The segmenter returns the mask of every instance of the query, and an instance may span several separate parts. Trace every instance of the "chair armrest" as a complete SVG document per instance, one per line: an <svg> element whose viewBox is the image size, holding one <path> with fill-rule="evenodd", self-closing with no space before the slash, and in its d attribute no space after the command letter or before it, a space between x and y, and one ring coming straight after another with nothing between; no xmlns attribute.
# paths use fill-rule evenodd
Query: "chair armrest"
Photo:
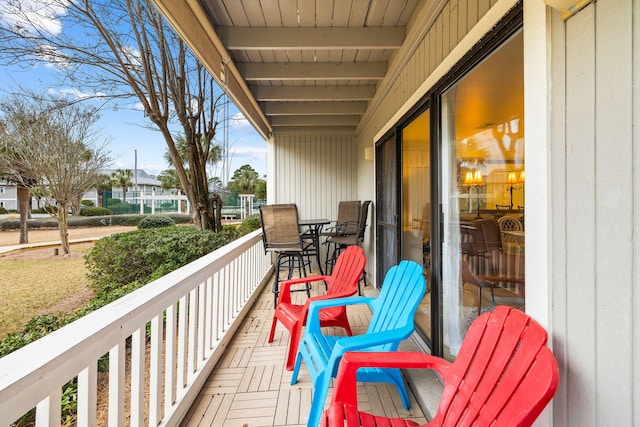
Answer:
<svg viewBox="0 0 640 427"><path fill-rule="evenodd" d="M452 364L441 358L418 352L347 352L342 358L336 379L334 393L330 404L343 404L357 406L356 389L356 376L357 370L364 367L379 368L397 368L401 369L418 368L425 368L434 370L444 377Z"/></svg>
<svg viewBox="0 0 640 427"><path fill-rule="evenodd" d="M477 275L475 276L485 281L490 282L494 285L494 282L503 282L520 284L524 284L525 280L523 278L509 277L505 276L483 275Z"/></svg>
<svg viewBox="0 0 640 427"><path fill-rule="evenodd" d="M290 303L291 301L290 290L292 285L300 284L317 281L322 281L326 280L330 276L309 276L300 278L292 279L280 282L280 288L278 298L278 303Z"/></svg>
<svg viewBox="0 0 640 427"><path fill-rule="evenodd" d="M356 296L341 298L334 298L330 299L313 301L310 305L307 322L307 326L305 330L305 334L312 333L320 333L319 311L324 308L353 305L358 304L367 304L370 306L376 300L375 298Z"/></svg>
<svg viewBox="0 0 640 427"><path fill-rule="evenodd" d="M365 350L372 347L393 343L397 343L409 337L414 330L413 326L408 326L408 327L379 332L365 334L343 338L338 340L335 345L333 352L337 354L342 354L349 351L360 350Z"/></svg>

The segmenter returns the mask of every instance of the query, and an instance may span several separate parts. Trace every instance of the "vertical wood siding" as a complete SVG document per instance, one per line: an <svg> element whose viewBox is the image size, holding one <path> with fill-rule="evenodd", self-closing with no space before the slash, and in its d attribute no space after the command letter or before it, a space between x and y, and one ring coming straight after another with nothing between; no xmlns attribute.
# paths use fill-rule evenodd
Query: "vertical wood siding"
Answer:
<svg viewBox="0 0 640 427"><path fill-rule="evenodd" d="M553 231L552 268L554 350L561 361L561 387L554 403L554 426L640 425L638 388L640 380L639 310L638 274L638 246L636 234L639 225L638 208L639 201L637 139L633 129L640 124L636 106L640 98L638 92L638 21L640 5L616 0L598 0L566 21L561 21L558 14L552 14L551 32L552 46L551 128L552 182L551 194Z"/></svg>
<svg viewBox="0 0 640 427"><path fill-rule="evenodd" d="M448 55L498 0L451 0L445 4L412 56L401 72L388 93L375 111L367 113L372 115L369 124L358 137L358 145L361 149L371 146L374 137L383 125L389 121L443 61Z"/></svg>
<svg viewBox="0 0 640 427"><path fill-rule="evenodd" d="M269 199L277 203L293 202L298 204L300 218L325 218L336 221L338 203L342 200L354 200L358 198L356 188L357 166L356 151L352 135L348 134L275 134L275 171L277 178L274 197Z"/></svg>

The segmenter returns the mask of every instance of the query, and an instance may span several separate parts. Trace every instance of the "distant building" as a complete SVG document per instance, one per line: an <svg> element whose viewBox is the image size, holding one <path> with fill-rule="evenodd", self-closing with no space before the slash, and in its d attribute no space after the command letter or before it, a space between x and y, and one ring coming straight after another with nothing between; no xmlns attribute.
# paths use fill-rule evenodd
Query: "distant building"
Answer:
<svg viewBox="0 0 640 427"><path fill-rule="evenodd" d="M138 203L138 199L143 196L160 195L175 195L180 193L177 189L163 189L160 181L147 174L144 170L138 169L136 174L132 170L132 185L127 188L126 195L126 203ZM10 211L18 211L17 189L17 185L0 179L0 207ZM95 206L99 206L100 199L97 189L91 189L83 194L82 199L91 201ZM111 189L111 193L108 197L122 200L123 193L122 188L114 185ZM31 202L31 208L39 207L37 199L32 197ZM101 172L110 176L117 170L113 169L106 169Z"/></svg>

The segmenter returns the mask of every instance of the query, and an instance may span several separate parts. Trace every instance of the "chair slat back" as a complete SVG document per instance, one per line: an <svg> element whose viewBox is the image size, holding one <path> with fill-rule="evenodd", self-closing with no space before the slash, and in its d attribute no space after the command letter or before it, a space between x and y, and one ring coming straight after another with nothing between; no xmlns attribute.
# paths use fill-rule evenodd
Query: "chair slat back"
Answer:
<svg viewBox="0 0 640 427"><path fill-rule="evenodd" d="M426 283L421 266L413 261L404 260L389 270L385 276L382 288L372 307L373 313L367 332L372 333L386 331L401 328L409 328L413 329L415 312L426 291ZM399 343L393 343L396 349Z"/></svg>
<svg viewBox="0 0 640 427"><path fill-rule="evenodd" d="M294 204L274 204L268 205L260 206L260 211L263 233L263 239L266 250L302 250L302 241L299 229L297 206Z"/></svg>
<svg viewBox="0 0 640 427"><path fill-rule="evenodd" d="M335 295L339 294L346 295L353 295L357 290L357 283L361 276L365 266L366 260L363 249L358 246L350 246L338 257L331 276L326 281L328 286L326 295Z"/></svg>
<svg viewBox="0 0 640 427"><path fill-rule="evenodd" d="M529 425L535 420L557 388L558 368L551 351L546 347L547 333L542 327L523 312L504 306L499 306L492 312L483 314L475 320L466 335L460 351L444 381L445 386L439 407L432 425L453 426L492 425Z"/></svg>
<svg viewBox="0 0 640 427"><path fill-rule="evenodd" d="M357 231L357 226L359 219L361 205L359 200L353 201L341 201L338 206L337 227L345 226L340 231L341 234L355 234Z"/></svg>
<svg viewBox="0 0 640 427"><path fill-rule="evenodd" d="M368 212L368 208L372 201L368 200L362 203L359 221L358 224L358 232L357 243L363 242L367 224Z"/></svg>

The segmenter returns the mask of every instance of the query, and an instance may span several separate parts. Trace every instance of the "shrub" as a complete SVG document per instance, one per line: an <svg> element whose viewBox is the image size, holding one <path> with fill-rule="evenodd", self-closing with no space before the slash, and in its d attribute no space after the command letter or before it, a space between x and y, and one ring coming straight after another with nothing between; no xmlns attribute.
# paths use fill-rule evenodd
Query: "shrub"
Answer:
<svg viewBox="0 0 640 427"><path fill-rule="evenodd" d="M86 199L81 201L81 205L84 206L88 207L92 207L94 206L94 202L90 200L86 200Z"/></svg>
<svg viewBox="0 0 640 427"><path fill-rule="evenodd" d="M88 207L83 207L80 212L81 217L82 216L104 216L113 215L112 211L106 208L99 207L95 207L87 206Z"/></svg>
<svg viewBox="0 0 640 427"><path fill-rule="evenodd" d="M245 235L257 229L261 228L261 220L259 214L255 214L248 217L239 225L237 229L240 236Z"/></svg>
<svg viewBox="0 0 640 427"><path fill-rule="evenodd" d="M0 206L0 214L6 214L7 212L7 210L2 206Z"/></svg>
<svg viewBox="0 0 640 427"><path fill-rule="evenodd" d="M116 203L112 204L109 204L108 207L115 215L128 214L136 212L135 207L130 205L131 204L123 203Z"/></svg>
<svg viewBox="0 0 640 427"><path fill-rule="evenodd" d="M159 228L164 227L175 226L175 221L171 217L164 215L153 215L143 218L138 224L138 229Z"/></svg>
<svg viewBox="0 0 640 427"><path fill-rule="evenodd" d="M116 289L120 286L134 283L146 284L214 250L223 246L231 241L224 232L217 234L207 230L199 231L192 227L164 227L160 228L143 229L124 233L119 233L103 238L95 244L91 250L85 257L85 262L92 287L96 293Z"/></svg>
<svg viewBox="0 0 640 427"><path fill-rule="evenodd" d="M60 328L76 318L72 314L62 313L52 314L50 313L37 316L31 319L24 327L21 331L8 334L4 340L0 341L0 358Z"/></svg>

